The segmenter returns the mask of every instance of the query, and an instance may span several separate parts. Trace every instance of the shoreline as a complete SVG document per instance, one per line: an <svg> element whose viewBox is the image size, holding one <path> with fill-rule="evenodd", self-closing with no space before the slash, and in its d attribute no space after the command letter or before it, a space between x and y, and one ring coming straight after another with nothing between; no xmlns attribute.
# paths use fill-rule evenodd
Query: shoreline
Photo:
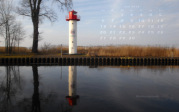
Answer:
<svg viewBox="0 0 179 112"><path fill-rule="evenodd" d="M68 55L66 56L61 57L59 56L36 56L12 57L0 57L0 64L3 65L7 65L16 64L14 65L22 64L26 65L31 64L49 64L66 65L115 65L120 66L118 65L131 66L138 66L163 65L174 65L178 66L179 64L179 57L141 57L97 57L91 56L91 57L75 55Z"/></svg>

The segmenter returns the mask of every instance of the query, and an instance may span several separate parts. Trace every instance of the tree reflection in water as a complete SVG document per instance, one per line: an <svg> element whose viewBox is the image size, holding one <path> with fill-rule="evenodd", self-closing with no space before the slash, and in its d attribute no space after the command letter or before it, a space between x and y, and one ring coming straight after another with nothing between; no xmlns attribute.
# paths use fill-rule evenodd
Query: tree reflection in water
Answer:
<svg viewBox="0 0 179 112"><path fill-rule="evenodd" d="M14 107L13 102L16 98L16 94L20 93L22 88L21 85L21 80L19 67L11 66L6 66L5 68L6 73L0 84L0 111L3 112L7 112L11 110L13 110Z"/></svg>
<svg viewBox="0 0 179 112"><path fill-rule="evenodd" d="M39 91L39 80L38 69L36 65L34 65L33 67L32 65L33 76L34 84L33 82L34 86L34 92L32 98L32 112L40 112L41 111L40 106Z"/></svg>
<svg viewBox="0 0 179 112"><path fill-rule="evenodd" d="M58 99L59 95L56 91L57 90L50 89L50 91L46 92L46 89L42 87L40 92L40 82L43 83L45 84L42 79L42 82L40 81L39 72L39 68L37 65L33 65L31 69L32 70L32 74L29 72L32 76L33 83L25 82L31 80L28 73L23 75L20 74L20 67L18 66L5 66L5 70L1 70L6 74L1 74L0 77L0 112L49 112L53 111L64 112L71 112L75 104L76 106L76 98L80 97L76 94L76 67L71 67L74 68L72 71L69 71L69 79L70 77L74 80L69 80L69 91L71 88L73 94L69 93L69 96L65 98L65 94L60 98L59 97ZM70 105L68 101L72 101L72 105L70 102ZM46 85L49 87L52 85ZM31 86L33 87L31 90ZM27 80L25 79L28 78Z"/></svg>
<svg viewBox="0 0 179 112"><path fill-rule="evenodd" d="M32 112L39 112L43 111L41 110L41 106L44 112L57 111L57 110L62 112L72 112L72 106L68 105L68 103L66 102L61 102L61 105L56 102L60 102L58 101L56 101L58 96L56 93L52 92L50 93L46 96L45 97L43 93L40 93L39 95L39 80L38 67L37 65L33 65L32 68L33 74L33 78L34 92L32 98ZM75 74L75 78L76 76L76 71L72 74ZM76 84L76 80L77 79L73 80ZM41 105L41 101L43 101L42 103ZM56 105L58 106L54 106L55 105ZM54 109L53 107L54 107L55 107ZM58 107L57 109L56 107Z"/></svg>

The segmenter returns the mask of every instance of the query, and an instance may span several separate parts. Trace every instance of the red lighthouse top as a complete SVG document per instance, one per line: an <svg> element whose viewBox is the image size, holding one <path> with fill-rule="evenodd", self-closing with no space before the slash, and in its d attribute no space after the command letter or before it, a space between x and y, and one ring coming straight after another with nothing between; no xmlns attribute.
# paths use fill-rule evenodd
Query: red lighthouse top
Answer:
<svg viewBox="0 0 179 112"><path fill-rule="evenodd" d="M78 16L76 11L73 10L69 12L69 17L67 14L66 19L66 21L73 20L74 20L80 21L80 16Z"/></svg>

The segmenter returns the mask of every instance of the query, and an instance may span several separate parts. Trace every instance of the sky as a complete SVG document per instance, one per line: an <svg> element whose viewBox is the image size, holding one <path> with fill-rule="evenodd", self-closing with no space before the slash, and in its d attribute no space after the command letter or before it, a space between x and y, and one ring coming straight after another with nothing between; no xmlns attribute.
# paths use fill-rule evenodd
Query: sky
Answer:
<svg viewBox="0 0 179 112"><path fill-rule="evenodd" d="M76 10L82 19L78 22L77 31L78 29L77 40L78 46L91 46L120 45L133 45L152 46L175 47L179 47L179 39L178 35L179 29L179 10L178 3L179 5L179 0L73 0L73 6L71 10ZM55 8L55 10L58 15L58 19L56 22L52 23L45 19L42 24L40 24L39 30L43 39L39 43L39 47L45 43L49 43L52 45L68 45L68 33L69 23L65 20L65 16L68 15L68 11L61 11ZM20 46L28 47L32 47L32 38L30 38L33 29L31 20L27 17L18 16L17 21L21 21L26 32L26 37ZM1 45L3 45L3 39L1 36L1 41ZM15 3L18 4L20 0L15 0Z"/></svg>

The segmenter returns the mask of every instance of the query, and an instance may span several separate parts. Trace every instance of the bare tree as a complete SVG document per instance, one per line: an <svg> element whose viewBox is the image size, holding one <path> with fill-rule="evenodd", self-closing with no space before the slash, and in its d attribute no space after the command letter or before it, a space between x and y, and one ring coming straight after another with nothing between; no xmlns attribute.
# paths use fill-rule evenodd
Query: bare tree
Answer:
<svg viewBox="0 0 179 112"><path fill-rule="evenodd" d="M21 15L31 17L31 18L33 25L33 39L32 52L34 53L38 53L38 49L39 27L39 22L40 22L44 19L46 18L47 19L51 22L52 22L56 21L57 17L57 16L54 10L52 10L54 9L49 7L49 4L56 5L61 9L66 8L68 11L69 7L70 9L72 5L72 0L22 0L21 5L22 6L18 8L18 13Z"/></svg>
<svg viewBox="0 0 179 112"><path fill-rule="evenodd" d="M4 23L5 25L5 20L4 22L2 17L0 17L0 25L1 27ZM0 0L0 6L2 6L2 4L3 0ZM1 11L0 14L2 14ZM0 9L1 9L1 8L0 7Z"/></svg>
<svg viewBox="0 0 179 112"><path fill-rule="evenodd" d="M17 21L17 23L13 25L11 33L11 51L13 46L15 50L16 45L17 47L18 45L18 53L19 51L19 47L20 43L25 37L25 31L24 31L22 26L20 22L19 24Z"/></svg>
<svg viewBox="0 0 179 112"><path fill-rule="evenodd" d="M0 0L0 19L2 23L1 27L3 27L0 32L3 37L5 38L5 42L6 52L9 52L10 38L10 32L9 34L10 30L10 27L11 23L14 19L14 17L12 13L13 10L12 5L12 0Z"/></svg>
<svg viewBox="0 0 179 112"><path fill-rule="evenodd" d="M20 23L16 22L15 17L13 5L13 0L0 0L0 23L3 23L1 24L0 25L0 35L4 37L5 41L5 45L6 53L11 53L12 51L13 45L15 48L16 43L20 43L20 42L24 36L25 33Z"/></svg>
<svg viewBox="0 0 179 112"><path fill-rule="evenodd" d="M41 47L42 54L43 53L49 53L49 51L52 47L53 46L49 43L44 43Z"/></svg>
<svg viewBox="0 0 179 112"><path fill-rule="evenodd" d="M0 27L1 26L5 23L0 23Z"/></svg>

